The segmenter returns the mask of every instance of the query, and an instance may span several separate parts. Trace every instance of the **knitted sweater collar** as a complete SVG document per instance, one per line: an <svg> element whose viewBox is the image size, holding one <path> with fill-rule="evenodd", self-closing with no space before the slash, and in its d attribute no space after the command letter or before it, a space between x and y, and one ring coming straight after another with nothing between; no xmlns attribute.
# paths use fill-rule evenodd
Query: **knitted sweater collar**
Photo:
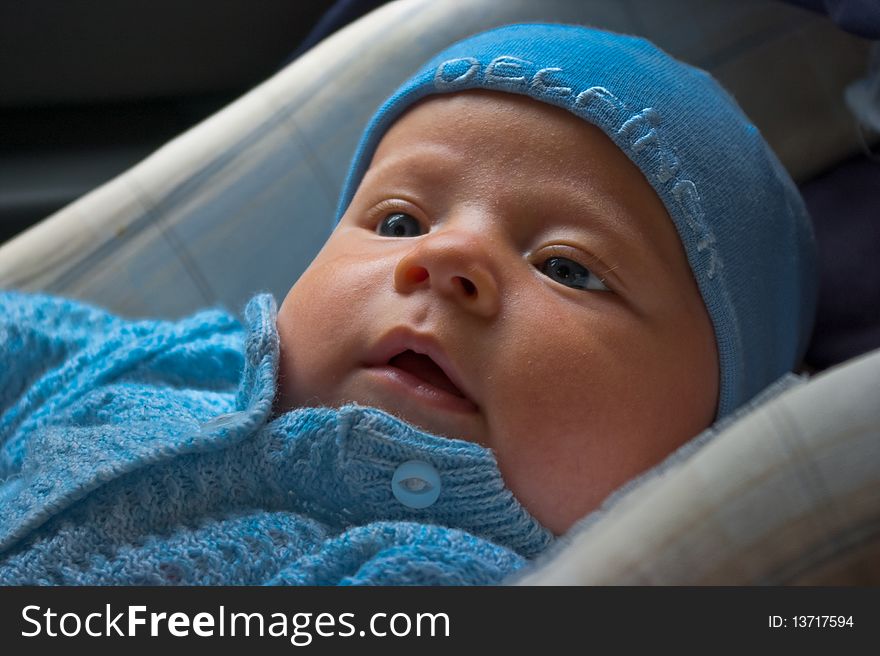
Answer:
<svg viewBox="0 0 880 656"><path fill-rule="evenodd" d="M0 499L0 553L52 518L104 486L128 476L139 477L163 467L164 476L187 478L195 466L222 473L233 487L223 492L231 501L268 510L294 512L322 523L333 533L355 526L387 521L432 524L463 530L532 558L553 542L553 535L527 512L504 484L492 452L476 444L427 434L378 409L351 405L341 408L300 408L272 418L279 359L279 339L276 327L276 305L273 297L265 293L252 298L245 308L244 360L237 390L226 412L196 424L171 421L122 426L119 430L88 431L88 438L72 444L64 430L40 431L14 482L6 485ZM429 506L417 509L401 502L391 487L398 468L413 460L425 464L439 475L440 494ZM229 329L229 315L218 316L199 315L175 328L184 342L190 328L203 332L212 321ZM145 350L136 342L118 349ZM199 499L187 497L187 503L199 505Z"/></svg>
<svg viewBox="0 0 880 656"><path fill-rule="evenodd" d="M347 525L390 520L437 524L462 529L504 545L528 557L543 551L553 541L553 535L528 513L504 484L493 452L475 443L433 435L420 430L379 409L350 405L339 408L298 408L271 419L271 407L276 391L279 350L275 300L269 295L257 295L248 303L245 314L247 329L245 367L239 392L240 407L254 409L279 450L270 459L281 466L274 469L275 483L288 489L289 495L308 507L310 514L320 513L326 523ZM436 501L426 508L412 508L400 502L392 492L392 478L401 465L413 461L425 463L438 472L442 489ZM300 466L305 458L308 467Z"/></svg>

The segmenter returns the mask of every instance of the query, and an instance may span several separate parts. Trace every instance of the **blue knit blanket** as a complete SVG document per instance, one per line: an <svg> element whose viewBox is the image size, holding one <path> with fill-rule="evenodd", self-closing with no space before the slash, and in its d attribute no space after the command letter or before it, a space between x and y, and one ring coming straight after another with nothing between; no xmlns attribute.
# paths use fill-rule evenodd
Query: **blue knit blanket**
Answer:
<svg viewBox="0 0 880 656"><path fill-rule="evenodd" d="M553 536L530 516L504 485L492 453L479 445L426 434L379 410L357 406L300 409L272 417L279 349L273 297L257 294L245 309L245 326L225 310L207 310L179 321L125 320L93 306L49 296L0 291L0 584L187 584L192 585L329 584L496 584L550 545ZM440 474L440 496L426 508L412 508L392 493L391 480L401 463L414 460L428 463Z"/></svg>

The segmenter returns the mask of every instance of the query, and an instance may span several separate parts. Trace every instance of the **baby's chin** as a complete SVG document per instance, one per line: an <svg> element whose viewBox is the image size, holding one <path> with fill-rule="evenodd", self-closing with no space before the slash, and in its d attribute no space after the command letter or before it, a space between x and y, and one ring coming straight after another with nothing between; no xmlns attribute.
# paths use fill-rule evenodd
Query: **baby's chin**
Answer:
<svg viewBox="0 0 880 656"><path fill-rule="evenodd" d="M435 436L472 442L488 447L488 441L485 435L485 421L479 408L468 409L460 408L447 409L434 407L417 398L396 397L386 389L380 390L365 389L359 390L348 390L334 394L305 394L293 397L285 395L280 387L273 405L273 418L297 408L308 407L330 407L338 409L344 406L352 404L381 410L422 431Z"/></svg>
<svg viewBox="0 0 880 656"><path fill-rule="evenodd" d="M484 444L482 421L478 411L466 414L438 411L420 406L408 400L390 401L369 394L345 397L331 405L338 407L352 403L362 406L377 408L424 432L441 437Z"/></svg>

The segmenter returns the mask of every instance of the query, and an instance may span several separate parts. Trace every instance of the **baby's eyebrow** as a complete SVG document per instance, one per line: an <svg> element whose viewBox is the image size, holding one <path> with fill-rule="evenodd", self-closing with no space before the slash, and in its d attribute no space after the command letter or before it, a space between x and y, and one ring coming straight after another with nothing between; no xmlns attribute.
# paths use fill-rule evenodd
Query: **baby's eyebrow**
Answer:
<svg viewBox="0 0 880 656"><path fill-rule="evenodd" d="M588 177L572 171L571 176L549 177L531 180L520 196L514 193L512 211L522 212L535 217L545 216L556 225L563 225L582 232L585 240L597 246L595 255L601 259L610 258L615 262L608 270L616 268L630 257L645 257L645 248L638 248L651 242L652 229L647 222L658 217L644 217L629 207L619 194L603 193L599 196L591 187ZM393 176L395 185L404 179L416 186L438 181L448 184L451 175L460 180L461 171L474 163L455 149L435 141L406 147L386 154L371 164L361 183L371 183L385 176Z"/></svg>
<svg viewBox="0 0 880 656"><path fill-rule="evenodd" d="M463 160L462 155L457 150L438 143L430 143L410 147L401 152L396 152L382 156L378 161L374 160L367 171L362 182L370 178L398 170L407 174L428 180L439 178L446 175L451 171L455 171Z"/></svg>
<svg viewBox="0 0 880 656"><path fill-rule="evenodd" d="M544 214L556 224L561 224L579 231L583 231L588 236L601 239L602 243L617 251L642 242L649 239L647 226L641 224L648 220L627 207L617 195L607 195L597 198L591 193L583 193L584 180L574 178L566 180L544 180L537 183L541 185L543 207L525 208L536 215ZM524 204L534 197L527 194L523 200ZM547 200L556 206L548 211Z"/></svg>

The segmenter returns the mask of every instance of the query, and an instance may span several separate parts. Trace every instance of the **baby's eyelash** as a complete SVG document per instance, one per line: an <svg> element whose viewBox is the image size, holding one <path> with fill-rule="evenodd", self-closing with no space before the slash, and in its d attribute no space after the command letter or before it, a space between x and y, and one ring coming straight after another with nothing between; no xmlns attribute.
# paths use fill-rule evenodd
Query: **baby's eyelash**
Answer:
<svg viewBox="0 0 880 656"><path fill-rule="evenodd" d="M619 268L620 265L614 265L608 266L598 257L577 247L566 245L562 250L558 251L558 255L572 259L586 268L597 278L604 284L607 282L607 275ZM575 255L567 249L571 249L582 254L579 256ZM551 254L557 254L556 249L552 247Z"/></svg>
<svg viewBox="0 0 880 656"><path fill-rule="evenodd" d="M619 268L620 265L612 265L614 266L607 267L601 272L596 274L599 275L600 281L604 284L606 281L607 274Z"/></svg>
<svg viewBox="0 0 880 656"><path fill-rule="evenodd" d="M368 222L371 228L375 228L385 217L392 213L398 213L409 214L418 220L423 221L420 215L412 204L402 199L385 199L377 203L367 211L366 216Z"/></svg>

